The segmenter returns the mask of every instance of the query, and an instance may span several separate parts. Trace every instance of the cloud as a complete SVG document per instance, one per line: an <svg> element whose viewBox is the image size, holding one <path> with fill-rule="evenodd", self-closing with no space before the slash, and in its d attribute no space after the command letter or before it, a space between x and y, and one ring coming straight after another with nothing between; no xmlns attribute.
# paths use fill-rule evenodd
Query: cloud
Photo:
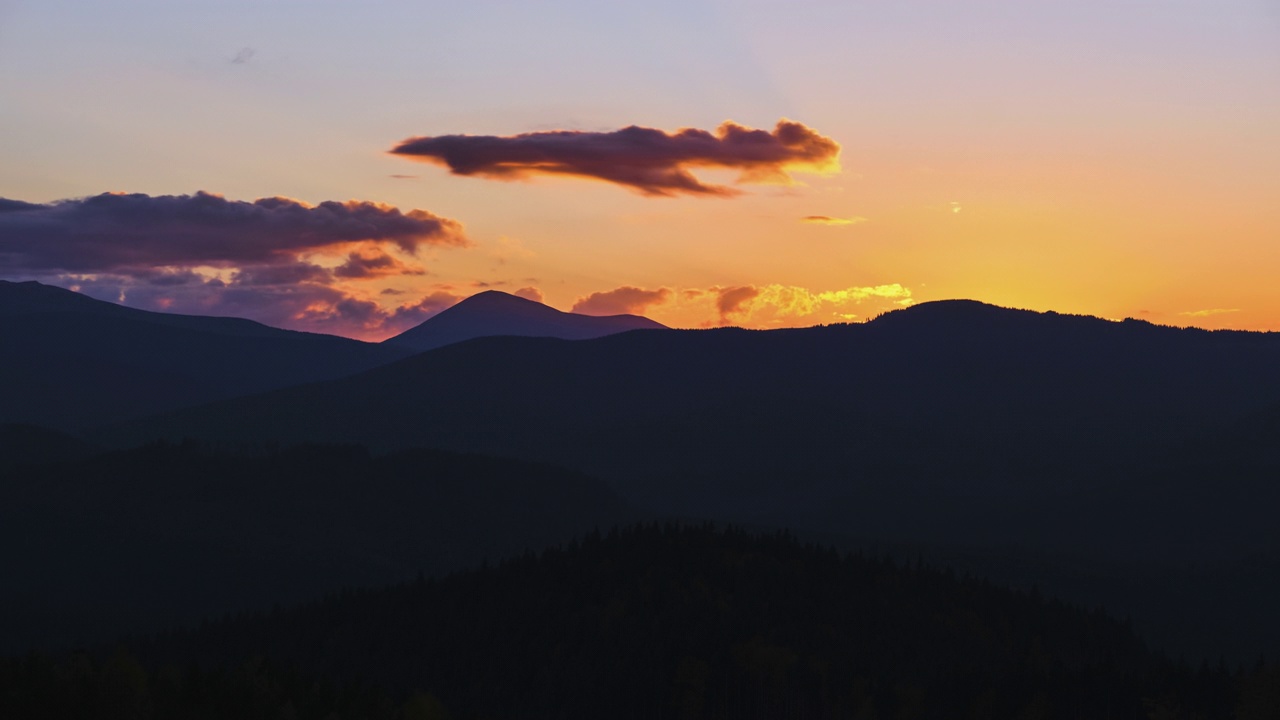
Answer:
<svg viewBox="0 0 1280 720"><path fill-rule="evenodd" d="M444 290L437 290L421 298L418 302L402 305L386 315L380 324L380 329L400 332L418 324L461 301L464 297Z"/></svg>
<svg viewBox="0 0 1280 720"><path fill-rule="evenodd" d="M425 270L420 267L411 265L388 254L379 248L371 247L349 253L345 262L333 270L333 274L338 278L360 279L402 275L425 275Z"/></svg>
<svg viewBox="0 0 1280 720"><path fill-rule="evenodd" d="M890 306L902 306L914 303L910 289L896 283L876 286L857 286L831 291L813 291L806 288L779 284L712 287L707 291L715 300L715 307L720 325L735 324L754 327L779 327L836 322L845 322L865 317L867 308L861 306L869 301L882 310ZM686 290L685 298L697 299Z"/></svg>
<svg viewBox="0 0 1280 720"><path fill-rule="evenodd" d="M1240 312L1240 309L1234 308L1229 309L1217 308L1194 311L1188 311L1179 313L1179 315L1190 317L1201 318L1224 314Z"/></svg>
<svg viewBox="0 0 1280 720"><path fill-rule="evenodd" d="M244 47L237 52L229 61L233 64L248 64L257 52L252 47Z"/></svg>
<svg viewBox="0 0 1280 720"><path fill-rule="evenodd" d="M521 288L513 292L513 295L536 302L542 303L544 299L543 293L538 288L531 286Z"/></svg>
<svg viewBox="0 0 1280 720"><path fill-rule="evenodd" d="M393 300L378 289L363 289L361 283L381 278L424 275L426 271L411 259L422 246L467 246L460 223L420 210L403 211L390 206L367 202L327 202L314 206L284 198L266 198L252 202L231 201L205 192L190 196L102 195L86 199L37 204L0 199L0 275L70 287L90 295L142 309L205 315L227 315L251 318L273 326L379 339L421 320L460 298L438 292L399 307L385 307L375 299Z"/></svg>
<svg viewBox="0 0 1280 720"><path fill-rule="evenodd" d="M846 226L868 222L867 218L854 216L846 218L821 215L812 215L801 218L801 223L830 226Z"/></svg>
<svg viewBox="0 0 1280 720"><path fill-rule="evenodd" d="M648 290L630 286L623 286L610 291L593 293L585 298L579 298L572 308L572 312L589 315L643 314L648 307L666 302L674 294L667 288Z"/></svg>
<svg viewBox="0 0 1280 720"><path fill-rule="evenodd" d="M467 246L461 223L420 210L403 211L388 205L364 201L324 202L315 206L283 197L262 198L251 202L229 200L214 194L199 192L194 195L166 196L107 194L40 205L5 200L0 216L0 266L9 271L98 272L161 266L197 265L232 267L247 263L267 264L295 257L300 253L340 248L357 243L391 244L411 254L424 245Z"/></svg>
<svg viewBox="0 0 1280 720"><path fill-rule="evenodd" d="M702 183L690 171L696 168L721 168L739 171L738 183L791 184L790 172L838 173L840 144L798 122L782 119L772 132L749 128L727 120L714 133L689 127L670 133L657 129L633 126L610 132L595 132L560 130L505 136L450 135L406 138L389 152L447 167L453 174L503 180L515 180L547 175L580 177L611 182L649 196L699 195L727 197L740 192L725 186Z"/></svg>
<svg viewBox="0 0 1280 720"><path fill-rule="evenodd" d="M740 286L727 288L715 288L716 296L716 305L722 323L727 323L731 316L744 312L747 305L749 303L761 294L760 290L753 286Z"/></svg>

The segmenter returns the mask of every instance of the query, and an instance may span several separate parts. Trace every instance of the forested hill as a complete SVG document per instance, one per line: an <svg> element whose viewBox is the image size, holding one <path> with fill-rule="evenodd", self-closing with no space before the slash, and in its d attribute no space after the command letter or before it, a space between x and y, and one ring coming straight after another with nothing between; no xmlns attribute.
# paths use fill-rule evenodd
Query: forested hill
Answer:
<svg viewBox="0 0 1280 720"><path fill-rule="evenodd" d="M137 695L143 691L157 714L203 712L202 717L259 717L276 717L285 704L298 717L321 717L342 703L343 717L564 718L1158 718L1232 718L1274 717L1277 673L1266 666L1193 670L1150 653L1125 624L1105 615L930 568L802 545L786 534L757 535L702 527L654 525L585 536L583 540L474 571L382 589L351 592L292 609L225 619L194 631L130 643L141 665L123 655L96 666L88 661L11 663L7 682L54 688L78 676L84 689L131 670ZM9 690L9 702L30 701L36 689ZM58 701L70 706L78 696L71 691ZM348 684L363 678L363 690Z"/></svg>

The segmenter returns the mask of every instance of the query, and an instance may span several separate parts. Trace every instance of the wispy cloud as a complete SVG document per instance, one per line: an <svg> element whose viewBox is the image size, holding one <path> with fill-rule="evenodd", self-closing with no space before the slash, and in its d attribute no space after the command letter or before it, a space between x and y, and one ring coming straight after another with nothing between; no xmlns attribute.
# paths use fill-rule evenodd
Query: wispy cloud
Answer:
<svg viewBox="0 0 1280 720"><path fill-rule="evenodd" d="M868 221L866 217L839 217L820 215L811 215L801 218L801 223L828 226L846 226L864 223Z"/></svg>
<svg viewBox="0 0 1280 720"><path fill-rule="evenodd" d="M1189 317L1202 318L1225 314L1236 313L1242 311L1237 308L1223 309L1225 308L1215 308L1213 309L1206 309L1194 311L1188 311L1179 313L1179 315Z"/></svg>
<svg viewBox="0 0 1280 720"><path fill-rule="evenodd" d="M792 183L791 172L838 173L840 144L798 122L782 119L771 132L749 128L728 120L713 132L689 127L670 133L657 129L633 126L609 132L559 130L507 136L451 135L409 138L399 143L389 152L448 167L453 174L514 181L539 176L567 176L595 179L621 185L645 195L664 197L690 195L726 197L739 194L738 189L703 183L690 172L697 168L722 168L740 171L739 183Z"/></svg>

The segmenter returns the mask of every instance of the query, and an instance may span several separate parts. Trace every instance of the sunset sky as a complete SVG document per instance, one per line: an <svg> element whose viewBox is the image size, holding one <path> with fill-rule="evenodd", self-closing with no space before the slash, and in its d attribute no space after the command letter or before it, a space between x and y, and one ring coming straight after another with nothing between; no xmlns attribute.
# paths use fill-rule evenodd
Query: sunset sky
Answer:
<svg viewBox="0 0 1280 720"><path fill-rule="evenodd" d="M564 310L641 313L672 326L796 326L864 319L911 302L965 297L1008 306L1207 327L1280 330L1280 7L1276 0L875 1L475 2L232 2L0 0L0 278L49 282L146 309L245 316L280 326L381 340L484 288L517 292Z"/></svg>

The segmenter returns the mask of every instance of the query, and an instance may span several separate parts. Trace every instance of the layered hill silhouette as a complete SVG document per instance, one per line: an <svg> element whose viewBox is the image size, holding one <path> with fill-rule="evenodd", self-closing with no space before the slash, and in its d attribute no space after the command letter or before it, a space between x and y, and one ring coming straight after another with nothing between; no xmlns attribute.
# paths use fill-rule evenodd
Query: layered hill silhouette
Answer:
<svg viewBox="0 0 1280 720"><path fill-rule="evenodd" d="M415 327L385 341L389 345L407 348L420 352L479 337L500 336L549 337L571 340L591 339L637 329L667 329L664 325L640 316L625 314L609 316L594 316L563 312L543 304L498 291L491 290L476 294L441 312Z"/></svg>
<svg viewBox="0 0 1280 720"><path fill-rule="evenodd" d="M359 446L307 446L233 453L190 444L158 444L70 461L0 469L0 559L6 581L0 589L0 654L109 640L128 632L157 631L236 611L307 600L345 588L380 585L463 568L556 543L595 528L633 521L640 516L598 480L543 464L420 450L375 457Z"/></svg>
<svg viewBox="0 0 1280 720"><path fill-rule="evenodd" d="M1280 466L1272 449L1280 439L1264 422L1280 403L1280 335L1168 328L1145 323L1003 309L970 301L932 302L887 314L869 323L776 331L717 330L626 333L578 343L545 338L481 338L444 347L340 381L295 388L172 414L112 432L114 441L190 436L227 441L358 441L380 449L423 446L552 462L606 479L626 499L657 513L801 528L875 542L942 548L951 558L978 557L986 572L1058 583L1077 597L1140 611L1165 612L1169 592L1207 606L1238 603L1234 628L1187 625L1175 609L1153 625L1204 641L1231 635L1245 645L1262 642L1280 649L1280 628L1264 607L1279 594L1280 547L1269 509L1280 505Z"/></svg>
<svg viewBox="0 0 1280 720"><path fill-rule="evenodd" d="M30 423L68 431L226 398L353 374L409 355L407 350L337 337L283 330L238 318L190 316L143 311L93 299L79 293L34 282L0 282L0 379L4 400L0 405L0 423Z"/></svg>

